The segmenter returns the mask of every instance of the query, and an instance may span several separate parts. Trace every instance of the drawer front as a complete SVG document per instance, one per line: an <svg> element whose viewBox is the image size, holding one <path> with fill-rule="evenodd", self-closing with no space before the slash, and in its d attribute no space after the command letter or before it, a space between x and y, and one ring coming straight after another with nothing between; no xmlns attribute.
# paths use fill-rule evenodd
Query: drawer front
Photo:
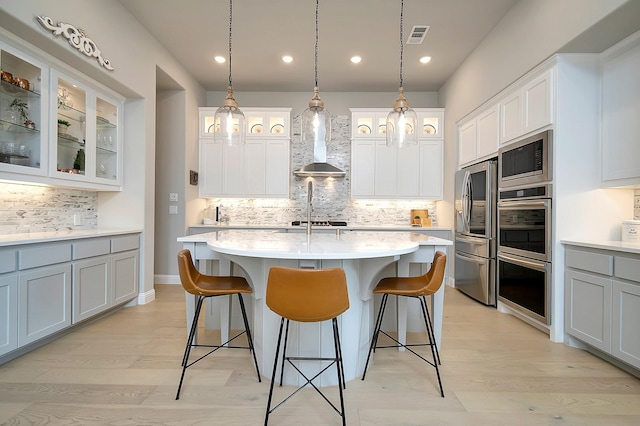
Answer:
<svg viewBox="0 0 640 426"><path fill-rule="evenodd" d="M72 252L70 243L68 244L62 244L48 245L40 247L36 247L21 249L18 252L18 264L20 270L28 269L43 266L70 261Z"/></svg>
<svg viewBox="0 0 640 426"><path fill-rule="evenodd" d="M613 275L613 263L614 257L611 255L568 248L565 251L565 266L595 273L611 276Z"/></svg>
<svg viewBox="0 0 640 426"><path fill-rule="evenodd" d="M636 258L632 258L619 256L615 256L615 276L624 279L638 282L640 285L640 257Z"/></svg>
<svg viewBox="0 0 640 426"><path fill-rule="evenodd" d="M16 270L16 255L17 249L0 249L0 273L4 273L11 272Z"/></svg>
<svg viewBox="0 0 640 426"><path fill-rule="evenodd" d="M134 235L129 235L117 237L113 237L111 240L111 252L114 253L132 250L139 249L140 245L140 237L139 233Z"/></svg>
<svg viewBox="0 0 640 426"><path fill-rule="evenodd" d="M101 239L96 239L80 240L73 243L73 258L74 260L110 254L111 242L109 238L103 238Z"/></svg>

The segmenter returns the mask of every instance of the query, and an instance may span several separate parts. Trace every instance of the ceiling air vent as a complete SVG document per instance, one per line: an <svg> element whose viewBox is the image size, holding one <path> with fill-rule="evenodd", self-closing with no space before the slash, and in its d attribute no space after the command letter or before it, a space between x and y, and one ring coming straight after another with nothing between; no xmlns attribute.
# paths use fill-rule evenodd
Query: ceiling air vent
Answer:
<svg viewBox="0 0 640 426"><path fill-rule="evenodd" d="M407 40L407 44L422 44L429 30L430 26L424 25L415 25L412 29Z"/></svg>

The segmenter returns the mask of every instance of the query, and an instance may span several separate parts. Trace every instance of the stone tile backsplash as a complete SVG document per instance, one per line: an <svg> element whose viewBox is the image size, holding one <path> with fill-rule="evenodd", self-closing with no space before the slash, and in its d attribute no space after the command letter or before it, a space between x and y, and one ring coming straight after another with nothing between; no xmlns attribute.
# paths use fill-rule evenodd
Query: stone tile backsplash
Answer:
<svg viewBox="0 0 640 426"><path fill-rule="evenodd" d="M0 183L0 234L8 234L65 230L93 229L97 227L97 192L77 190L5 183ZM74 225L74 215L81 220L82 225Z"/></svg>
<svg viewBox="0 0 640 426"><path fill-rule="evenodd" d="M634 219L636 220L640 220L640 189L636 189L634 193Z"/></svg>

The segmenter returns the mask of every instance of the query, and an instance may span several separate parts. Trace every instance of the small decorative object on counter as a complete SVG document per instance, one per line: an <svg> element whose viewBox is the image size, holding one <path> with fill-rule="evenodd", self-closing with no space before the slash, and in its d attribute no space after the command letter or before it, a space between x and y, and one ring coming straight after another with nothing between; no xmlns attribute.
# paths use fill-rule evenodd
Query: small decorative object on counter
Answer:
<svg viewBox="0 0 640 426"><path fill-rule="evenodd" d="M12 74L8 72L3 70L0 73L1 80L6 82L9 83L13 83L13 76Z"/></svg>
<svg viewBox="0 0 640 426"><path fill-rule="evenodd" d="M217 207L212 206L214 205L209 205L204 209L203 216L203 224L208 225L212 225L217 223Z"/></svg>
<svg viewBox="0 0 640 426"><path fill-rule="evenodd" d="M622 238L621 238L623 242L627 242L640 243L640 220L626 220L622 222Z"/></svg>

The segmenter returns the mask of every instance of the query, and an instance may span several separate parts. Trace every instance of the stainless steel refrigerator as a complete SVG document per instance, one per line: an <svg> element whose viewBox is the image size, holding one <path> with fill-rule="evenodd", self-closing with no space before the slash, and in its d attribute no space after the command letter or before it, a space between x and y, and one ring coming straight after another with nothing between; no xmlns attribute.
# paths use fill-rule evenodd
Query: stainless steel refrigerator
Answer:
<svg viewBox="0 0 640 426"><path fill-rule="evenodd" d="M496 225L497 201L497 161L493 159L462 169L456 173L455 190L455 287L464 293L484 304L496 307L496 256L497 248Z"/></svg>

